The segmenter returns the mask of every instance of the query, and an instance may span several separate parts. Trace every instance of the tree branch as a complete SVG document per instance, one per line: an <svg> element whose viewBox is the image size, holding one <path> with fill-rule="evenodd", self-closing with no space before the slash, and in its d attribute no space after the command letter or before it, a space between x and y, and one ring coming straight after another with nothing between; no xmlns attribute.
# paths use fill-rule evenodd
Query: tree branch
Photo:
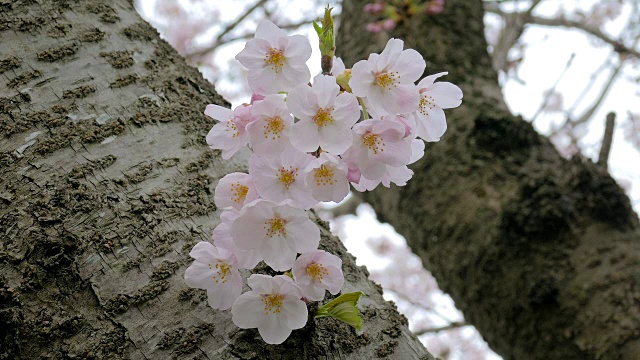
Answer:
<svg viewBox="0 0 640 360"><path fill-rule="evenodd" d="M233 30L247 17L254 11L258 8L264 5L268 0L258 0L254 5L249 8L232 23L228 24L216 38L212 45L204 49L199 50L193 53L189 54L184 57L191 58L201 56L206 54L214 50L222 44L223 37Z"/></svg>
<svg viewBox="0 0 640 360"><path fill-rule="evenodd" d="M609 112L606 117L606 121L604 134L599 155L597 164L605 169L607 169L608 158L612 144L615 122L616 114L613 112Z"/></svg>
<svg viewBox="0 0 640 360"><path fill-rule="evenodd" d="M528 23L537 25L555 27L561 27L578 29L596 37L608 44L612 46L614 51L618 53L631 55L637 58L640 58L640 52L632 47L628 47L620 41L614 39L597 28L577 21L567 19L562 17L556 18L546 18L538 16L530 16L527 20Z"/></svg>
<svg viewBox="0 0 640 360"><path fill-rule="evenodd" d="M447 325L439 327L429 328L424 329L412 332L418 337L429 333L435 333L443 331L449 330L466 326L470 326L471 325L465 322L454 322Z"/></svg>
<svg viewBox="0 0 640 360"><path fill-rule="evenodd" d="M570 67L575 57L575 53L572 53L569 59L566 64L564 69L546 95L542 103L536 112L533 116L530 121L533 123L536 119L544 110L547 106L551 97L555 91L559 83L566 73Z"/></svg>

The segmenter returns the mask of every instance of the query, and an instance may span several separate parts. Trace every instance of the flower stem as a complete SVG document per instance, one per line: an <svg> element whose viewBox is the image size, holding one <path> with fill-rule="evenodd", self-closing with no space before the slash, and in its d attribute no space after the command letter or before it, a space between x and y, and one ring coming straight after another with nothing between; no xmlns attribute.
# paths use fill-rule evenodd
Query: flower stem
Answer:
<svg viewBox="0 0 640 360"><path fill-rule="evenodd" d="M366 120L370 117L369 116L365 106L364 102L362 98L358 97L358 100L361 105L363 113L363 119Z"/></svg>

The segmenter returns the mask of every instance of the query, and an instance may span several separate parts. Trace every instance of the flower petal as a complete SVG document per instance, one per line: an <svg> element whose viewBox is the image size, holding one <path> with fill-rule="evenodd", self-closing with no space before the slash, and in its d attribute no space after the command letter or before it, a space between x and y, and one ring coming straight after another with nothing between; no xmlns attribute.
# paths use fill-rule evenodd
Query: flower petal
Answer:
<svg viewBox="0 0 640 360"><path fill-rule="evenodd" d="M448 72L442 72L424 77L418 84L419 89L427 89L434 83L436 79L440 77L448 74Z"/></svg>
<svg viewBox="0 0 640 360"><path fill-rule="evenodd" d="M311 97L315 97L315 95L311 89L307 84L300 84L293 89L287 96L286 106L294 116L300 119L312 118L317 113L317 109L310 100Z"/></svg>
<svg viewBox="0 0 640 360"><path fill-rule="evenodd" d="M287 33L272 22L263 18L258 24L255 34L255 39L262 39L266 40L270 43L272 47L276 47L280 38L287 36Z"/></svg>
<svg viewBox="0 0 640 360"><path fill-rule="evenodd" d="M447 82L439 82L434 84L428 91L429 95L433 97L436 104L443 109L453 108L457 107L461 104L463 95L462 90L457 86L451 83Z"/></svg>
<svg viewBox="0 0 640 360"><path fill-rule="evenodd" d="M310 58L312 53L312 49L308 39L302 35L287 36L288 43L284 52L284 55L288 62L295 64L303 64Z"/></svg>
<svg viewBox="0 0 640 360"><path fill-rule="evenodd" d="M372 73L373 69L373 65L369 61L365 60L362 60L353 65L352 72L352 76L349 82L353 94L360 97L364 97L368 96L368 92L374 81L374 77Z"/></svg>
<svg viewBox="0 0 640 360"><path fill-rule="evenodd" d="M302 221L290 222L287 227L287 237L294 241L296 250L299 253L309 252L317 249L320 241L320 232L317 225L307 218Z"/></svg>
<svg viewBox="0 0 640 360"><path fill-rule="evenodd" d="M320 108L330 108L333 104L340 91L340 87L336 82L336 78L331 76L319 74L314 79L313 86L313 90L316 95L318 100L318 104Z"/></svg>
<svg viewBox="0 0 640 360"><path fill-rule="evenodd" d="M431 109L426 117L418 118L417 125L416 123L417 129L416 134L424 140L430 142L434 142L439 141L442 135L443 135L447 128L446 118L443 110L439 107L435 107Z"/></svg>
<svg viewBox="0 0 640 360"><path fill-rule="evenodd" d="M240 275L237 270L233 270L233 274L227 283L216 287L207 289L208 302L211 307L215 309L226 310L231 308L236 299L241 295L243 283Z"/></svg>
<svg viewBox="0 0 640 360"><path fill-rule="evenodd" d="M292 330L285 325L276 315L268 315L261 323L258 327L259 332L264 341L269 344L275 344L275 345L283 343L291 334Z"/></svg>
<svg viewBox="0 0 640 360"><path fill-rule="evenodd" d="M239 296L233 304L231 309L232 315L232 321L240 328L246 329L258 327L264 320L266 316L264 309L264 305L261 295L253 291L249 291Z"/></svg>
<svg viewBox="0 0 640 360"><path fill-rule="evenodd" d="M294 124L292 128L291 144L299 150L305 152L312 152L318 149L320 145L320 139L318 126L310 120L301 120Z"/></svg>
<svg viewBox="0 0 640 360"><path fill-rule="evenodd" d="M324 127L321 127L319 131L320 146L325 150L332 154L339 155L345 152L353 143L353 133L348 125L339 123L335 123Z"/></svg>
<svg viewBox="0 0 640 360"><path fill-rule="evenodd" d="M284 325L291 329L298 329L302 328L306 324L308 316L308 311L306 306L304 302L298 298L290 295L284 297L280 315L279 316Z"/></svg>
<svg viewBox="0 0 640 360"><path fill-rule="evenodd" d="M401 81L403 83L413 83L421 77L426 67L426 63L423 57L415 49L407 49L402 52L393 67L399 72Z"/></svg>
<svg viewBox="0 0 640 360"><path fill-rule="evenodd" d="M216 120L223 122L234 118L234 114L232 110L227 108L212 104L206 106L204 114Z"/></svg>

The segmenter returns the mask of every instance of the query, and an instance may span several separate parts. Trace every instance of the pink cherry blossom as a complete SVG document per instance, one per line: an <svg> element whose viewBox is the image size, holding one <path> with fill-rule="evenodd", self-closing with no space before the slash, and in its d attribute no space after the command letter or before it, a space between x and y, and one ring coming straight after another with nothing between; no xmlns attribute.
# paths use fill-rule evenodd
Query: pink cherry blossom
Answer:
<svg viewBox="0 0 640 360"><path fill-rule="evenodd" d="M420 96L419 108L412 116L416 122L416 135L429 142L439 141L441 137L447 129L446 118L443 109L454 108L459 106L462 101L463 93L459 87L449 82L441 82L433 83L438 78L448 73L442 72L423 78L418 85Z"/></svg>
<svg viewBox="0 0 640 360"><path fill-rule="evenodd" d="M253 201L259 198L259 196L252 179L251 176L245 173L235 172L226 175L221 179L216 186L214 200L217 207L222 209L230 207L240 210L245 204Z"/></svg>
<svg viewBox="0 0 640 360"><path fill-rule="evenodd" d="M247 125L254 120L251 114L251 105L240 105L234 111L214 104L211 104L206 107L204 114L214 119L219 121L208 133L206 139L208 145L213 149L218 149L222 150L222 158L227 160L243 147L247 145L249 138L246 129Z"/></svg>
<svg viewBox="0 0 640 360"><path fill-rule="evenodd" d="M254 151L262 155L275 155L280 153L285 149L291 146L289 139L290 134L293 123L293 118L286 106L283 98L278 95L269 95L263 100L255 103L252 107L252 114L255 120L247 128L250 137L249 141Z"/></svg>
<svg viewBox="0 0 640 360"><path fill-rule="evenodd" d="M220 216L221 222L214 230L212 236L215 246L229 251L235 255L236 257L239 269L253 269L262 259L257 250L246 250L238 248L234 243L230 233L232 225L239 215L239 211L232 208L231 210L224 211Z"/></svg>
<svg viewBox="0 0 640 360"><path fill-rule="evenodd" d="M236 299L241 293L243 284L241 276L237 269L237 259L232 253L224 249L218 248L207 242L200 242L194 246L189 255L196 260L186 269L184 276L186 282L189 286L207 290L208 299L209 305L215 309L225 310L230 308Z"/></svg>
<svg viewBox="0 0 640 360"><path fill-rule="evenodd" d="M342 262L340 258L320 249L315 251L303 254L298 257L293 265L292 272L296 283L300 288L305 298L315 301L320 301L324 299L326 289L335 296L342 289L344 282L344 276L342 270Z"/></svg>
<svg viewBox="0 0 640 360"><path fill-rule="evenodd" d="M311 191L314 198L319 201L329 201L340 202L349 194L349 183L347 177L349 168L343 160L336 156L323 152L312 164L313 169L307 174L306 181L307 186Z"/></svg>
<svg viewBox="0 0 640 360"><path fill-rule="evenodd" d="M265 275L255 274L248 277L248 284L252 290L241 295L232 306L232 321L239 327L244 329L251 328L256 328L265 342L269 344L281 344L288 338L293 330L302 328L306 324L308 315L306 304L301 300L302 294L300 289L289 276L279 275L273 277Z"/></svg>
<svg viewBox="0 0 640 360"><path fill-rule="evenodd" d="M391 182L398 186L404 186L411 178L414 172L404 165L397 167L386 165L385 171L381 178L374 180L367 179L366 177L360 177L357 182L352 182L354 189L361 192L374 190L379 184L381 184L389 189ZM411 156L408 165L417 161L423 157L425 145L423 140L419 139L415 139L411 141Z"/></svg>
<svg viewBox="0 0 640 360"><path fill-rule="evenodd" d="M305 182L306 174L311 170L310 166L314 157L298 150L290 148L278 156L272 157L260 157L254 153L249 160L249 173L253 178L257 188L258 192L262 198L277 202L281 202L285 200L290 200L294 206L303 209L308 209L317 204L319 202L314 199L311 193L306 186Z"/></svg>
<svg viewBox="0 0 640 360"><path fill-rule="evenodd" d="M403 50L404 41L397 39L390 39L381 54L371 54L367 60L361 60L353 66L351 79L349 84L355 96L368 98L370 106L376 109L377 114L410 114L419 108L420 96L414 82L418 80L426 67L426 63L420 54L412 49Z"/></svg>
<svg viewBox="0 0 640 360"><path fill-rule="evenodd" d="M378 120L365 120L355 125L353 128L355 135L354 143L344 155L343 157L349 165L349 168L358 168L364 177L371 180L377 180L381 178L385 171L386 165L395 166L402 166L408 164L411 156L411 141L408 139L404 139L405 129L404 125L398 121Z"/></svg>
<svg viewBox="0 0 640 360"><path fill-rule="evenodd" d="M309 252L317 249L320 238L319 229L309 218L305 211L293 207L286 202L278 204L264 200L258 200L242 208L239 216L233 223L231 227L231 235L236 246L241 249L250 250L256 250L268 265L275 270L282 271L290 269L295 259L297 253Z"/></svg>
<svg viewBox="0 0 640 360"><path fill-rule="evenodd" d="M334 76L318 75L314 78L313 88L303 84L298 86L288 95L287 106L300 121L293 125L291 140L292 145L302 151L309 152L317 150L319 146L324 150L337 155L347 150L353 141L352 133L350 129L360 117L360 109L357 98L353 94L345 93L339 94L340 88Z"/></svg>
<svg viewBox="0 0 640 360"><path fill-rule="evenodd" d="M243 49L235 58L244 66L249 69L247 77L250 87L254 93L266 95L289 91L299 84L308 82L310 78L310 72L306 64L311 55L312 50L308 40L302 35L287 36L287 33L268 20L262 20L258 25L254 39L248 41Z"/></svg>

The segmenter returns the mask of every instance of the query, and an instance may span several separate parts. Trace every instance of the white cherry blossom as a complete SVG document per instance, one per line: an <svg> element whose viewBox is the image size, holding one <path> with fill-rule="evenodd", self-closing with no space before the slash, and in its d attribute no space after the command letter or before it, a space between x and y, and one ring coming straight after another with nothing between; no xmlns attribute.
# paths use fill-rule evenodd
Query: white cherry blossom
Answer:
<svg viewBox="0 0 640 360"><path fill-rule="evenodd" d="M421 55L413 49L402 50L404 44L402 40L392 38L388 42L381 54L371 54L367 60L361 60L353 66L351 79L349 84L354 95L367 98L370 107L380 114L408 114L418 110L420 99L418 89L414 83L423 74L426 64Z"/></svg>
<svg viewBox="0 0 640 360"><path fill-rule="evenodd" d="M300 289L289 276L279 275L273 277L265 275L255 274L248 277L248 284L252 290L241 295L232 306L232 321L239 327L244 329L256 328L265 342L269 344L281 344L288 338L293 330L302 328L306 324L308 315L306 304L301 300L302 294Z"/></svg>
<svg viewBox="0 0 640 360"><path fill-rule="evenodd" d="M214 119L219 121L209 132L206 137L207 144L213 149L217 149L222 150L222 158L226 160L233 156L238 150L247 145L249 138L246 128L254 119L251 113L251 105L244 104L237 107L234 111L214 104L211 104L206 107L204 114Z"/></svg>
<svg viewBox="0 0 640 360"><path fill-rule="evenodd" d="M358 168L364 177L371 180L377 180L382 177L386 169L386 165L397 167L408 164L411 156L411 140L403 138L406 130L404 125L398 121L378 120L365 120L352 127L355 134L353 144L343 157L349 165L349 168Z"/></svg>
<svg viewBox="0 0 640 360"><path fill-rule="evenodd" d="M344 276L342 270L342 263L341 259L334 255L322 250L315 250L315 251L303 254L298 257L293 265L292 272L296 283L300 288L305 298L315 301L320 301L324 299L326 290L335 295L341 290L344 284Z"/></svg>
<svg viewBox="0 0 640 360"><path fill-rule="evenodd" d="M306 181L307 186L310 190L314 198L319 201L329 201L340 202L349 194L349 183L347 179L348 171L348 166L343 160L336 156L323 152L313 163L311 171L307 174Z"/></svg>
<svg viewBox="0 0 640 360"><path fill-rule="evenodd" d="M360 116L360 108L356 96L345 92L339 95L340 89L335 77L319 74L314 79L313 88L304 84L298 85L287 97L287 106L300 121L293 125L291 140L292 145L302 151L309 152L315 151L319 146L325 151L338 155L347 150L353 141L353 137L350 128L356 123Z"/></svg>
<svg viewBox="0 0 640 360"><path fill-rule="evenodd" d="M275 155L280 153L285 149L291 146L289 139L290 134L293 123L293 118L286 106L283 98L278 95L269 95L263 100L255 103L252 107L252 114L255 120L246 127L249 134L249 141L254 151L262 155Z"/></svg>
<svg viewBox="0 0 640 360"><path fill-rule="evenodd" d="M236 299L241 293L243 284L241 276L237 269L237 259L232 253L222 248L218 248L207 242L200 242L194 246L189 255L196 260L186 269L184 276L186 282L189 286L207 290L208 299L209 305L215 309L225 310L230 308Z"/></svg>
<svg viewBox="0 0 640 360"><path fill-rule="evenodd" d="M311 193L306 186L305 181L306 174L312 169L310 167L314 157L306 153L297 150L293 148L290 148L278 156L272 157L260 157L254 153L249 160L249 173L253 178L261 198L267 199L276 202L281 202L285 200L290 200L294 206L303 209L308 209L317 204L319 202L314 199Z"/></svg>
<svg viewBox="0 0 640 360"><path fill-rule="evenodd" d="M217 207L222 209L231 207L240 210L244 204L249 203L259 198L259 196L252 179L250 175L245 173L235 172L225 175L218 183L215 190L214 200Z"/></svg>
<svg viewBox="0 0 640 360"><path fill-rule="evenodd" d="M275 270L282 271L290 269L295 259L297 253L309 252L317 249L320 238L320 233L318 228L309 218L305 211L293 207L286 202L278 204L264 200L258 200L242 208L239 216L233 223L231 227L231 235L236 246L241 249L250 250L256 250L268 265Z"/></svg>
<svg viewBox="0 0 640 360"><path fill-rule="evenodd" d="M463 93L459 87L449 82L433 82L438 78L449 73L442 72L423 78L418 85L420 97L419 109L411 115L415 118L416 124L416 131L417 135L426 141L432 142L439 141L447 128L446 118L443 109L454 108L459 106L462 101Z"/></svg>
<svg viewBox="0 0 640 360"><path fill-rule="evenodd" d="M249 70L247 77L250 88L255 93L264 95L275 94L282 91L287 92L299 84L308 82L310 78L310 72L306 64L311 55L312 50L308 40L302 35L288 36L284 31L268 20L262 20L258 25L254 39L248 41L243 50L234 57L245 67Z"/></svg>
<svg viewBox="0 0 640 360"><path fill-rule="evenodd" d="M238 248L234 243L230 233L232 225L239 215L239 211L232 208L231 210L224 211L220 216L221 222L214 230L212 236L215 246L229 251L236 256L238 267L240 269L253 269L262 259L257 250L246 250Z"/></svg>

